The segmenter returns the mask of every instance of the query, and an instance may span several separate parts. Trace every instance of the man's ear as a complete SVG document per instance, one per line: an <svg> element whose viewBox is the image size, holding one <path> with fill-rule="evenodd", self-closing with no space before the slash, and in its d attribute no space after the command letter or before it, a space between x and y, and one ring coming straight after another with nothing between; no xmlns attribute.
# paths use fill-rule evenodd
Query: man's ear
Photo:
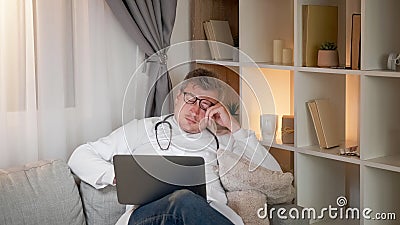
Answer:
<svg viewBox="0 0 400 225"><path fill-rule="evenodd" d="M177 96L177 97L181 95L183 93L181 89L179 89Z"/></svg>
<svg viewBox="0 0 400 225"><path fill-rule="evenodd" d="M181 97L181 96L183 92L180 90L179 90L174 100L174 102L175 106L178 102L178 98Z"/></svg>

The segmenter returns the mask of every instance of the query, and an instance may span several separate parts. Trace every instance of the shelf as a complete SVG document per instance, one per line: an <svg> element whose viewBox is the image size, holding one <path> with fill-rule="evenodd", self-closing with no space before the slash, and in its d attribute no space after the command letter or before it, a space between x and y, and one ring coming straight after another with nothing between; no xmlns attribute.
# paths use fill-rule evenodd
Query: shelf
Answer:
<svg viewBox="0 0 400 225"><path fill-rule="evenodd" d="M308 147L304 147L296 148L297 152L301 153L315 156L334 160L355 164L360 164L360 158L355 156L345 156L339 155L339 149L343 147L336 147L329 149L322 149L318 146L306 146Z"/></svg>
<svg viewBox="0 0 400 225"><path fill-rule="evenodd" d="M293 70L296 68L292 65L289 65L275 64L272 62L256 62L257 66L261 68L275 69L280 70ZM246 65L245 63L244 65Z"/></svg>
<svg viewBox="0 0 400 225"><path fill-rule="evenodd" d="M253 1L240 1L239 26L239 46L241 51L242 51L256 62L266 62L273 61L273 40L280 39L284 41L283 48L289 48L294 49L294 0L267 1L263 0L255 0Z"/></svg>
<svg viewBox="0 0 400 225"><path fill-rule="evenodd" d="M399 39L400 33L400 29L397 21L400 21L400 14L398 13L400 8L400 1L396 0L384 0L380 1L368 0L363 0L363 8L362 12L363 16L361 26L362 26L361 43L361 68L366 70L385 69L387 64L387 57L390 52L400 52L400 44ZM378 17L380 22L376 22Z"/></svg>
<svg viewBox="0 0 400 225"><path fill-rule="evenodd" d="M203 64L209 64L216 65L229 66L238 67L240 66L253 67L257 66L261 68L275 69L280 70L293 70L296 68L292 65L285 65L275 64L271 62L258 62L254 63L248 62L242 62L227 60L195 60L196 63Z"/></svg>
<svg viewBox="0 0 400 225"><path fill-rule="evenodd" d="M396 156L400 154L399 148L400 140L398 137L400 130L400 120L399 116L400 110L400 106L398 103L400 96L400 79L391 77L363 76L361 80L361 103L360 112L362 112L360 119L360 146L363 146L362 160L377 159L386 156ZM392 159L386 158L383 159L385 163ZM380 161L377 160L378 164L372 164L372 166L379 166Z"/></svg>
<svg viewBox="0 0 400 225"><path fill-rule="evenodd" d="M364 166L365 165L371 167L387 170L396 172L400 172L400 155L395 155L391 156L388 156L376 158L368 160L365 160Z"/></svg>
<svg viewBox="0 0 400 225"><path fill-rule="evenodd" d="M195 60L196 63L203 64L219 65L226 66L238 67L240 66L239 62L230 60Z"/></svg>
<svg viewBox="0 0 400 225"><path fill-rule="evenodd" d="M260 135L260 114L295 115L294 123L296 144L282 144L278 125L277 140L273 143L260 142L263 146L270 146L270 152L285 170L294 172L294 180L296 188L296 204L317 209L336 204L337 196L347 196L348 206L361 209L368 207L375 211L400 213L399 193L400 185L400 139L398 135L400 131L400 104L396 103L400 97L400 71L390 71L385 69L389 52L400 52L400 28L396 24L400 17L400 0L394 0L292 0L270 1L260 0L236 1L240 10L239 18L235 24L240 35L239 44L241 52L238 63L231 60L196 60L197 66L210 67L224 67L228 70L235 70L240 76L240 96L243 101L241 106L242 126ZM360 69L354 70L349 67L325 68L303 66L303 19L303 5L315 5L338 6L338 26L337 41L340 65L347 65L351 64L352 13L362 14L360 57ZM310 113L306 103L314 99L329 99L339 134L339 140L345 142L339 147L328 149L320 149ZM291 48L293 52L293 65L282 65L273 63L274 54L273 43L277 38L284 41L284 48ZM381 224L382 221L331 219L325 216L324 220L311 220L317 225L336 225ZM340 148L345 148L344 143L348 147L356 145L361 146L361 157L339 155ZM207 16L213 16L202 3L196 11ZM231 17L223 11L219 10L222 17ZM197 26L202 29L203 15ZM207 0L207 5L218 6L211 1ZM398 224L398 221L388 221L388 224ZM205 50L209 53L209 45L204 45ZM211 59L210 54L200 59ZM215 0L219 2L228 2L228 0ZM198 30L203 36L205 31Z"/></svg>
<svg viewBox="0 0 400 225"><path fill-rule="evenodd" d="M348 74L359 75L363 74L363 71L359 70L343 69L326 68L312 67L297 67L296 69L301 72L308 72L321 73L340 74Z"/></svg>
<svg viewBox="0 0 400 225"><path fill-rule="evenodd" d="M370 76L389 77L395 77L400 78L400 72L393 71L387 70L368 70L362 71L363 75Z"/></svg>
<svg viewBox="0 0 400 225"><path fill-rule="evenodd" d="M237 67L244 66L251 67L256 65L261 68L273 69L280 70L293 70L301 72L323 73L332 74L345 74L369 76L386 77L391 77L400 78L400 72L387 70L362 70L340 69L329 68L307 67L298 67L291 65L285 65L275 64L271 62L256 62L255 64L246 62L242 62L227 60L195 60L196 63L203 64L207 64L227 66Z"/></svg>
<svg viewBox="0 0 400 225"><path fill-rule="evenodd" d="M282 144L282 141L279 139L278 138L275 142L274 141L270 147L272 147L285 150L294 152L296 151L296 147L295 149L294 144ZM269 146L269 143L268 143L261 141L261 144L265 146Z"/></svg>
<svg viewBox="0 0 400 225"><path fill-rule="evenodd" d="M398 218L397 218L400 213L400 209L399 204L400 194L398 190L400 189L400 173L364 166L363 169L363 174L362 185L363 189L362 196L364 200L361 206L363 208L370 208L375 212L371 214L371 217L375 217L377 212L395 213L396 217L396 220L388 220L384 221L380 220L364 220L364 225L379 225L384 224L389 225L398 225L399 223Z"/></svg>
<svg viewBox="0 0 400 225"><path fill-rule="evenodd" d="M271 147L282 149L295 152L296 151L296 147L295 149L294 144L284 144L283 145L282 140L278 139L279 140L275 140L277 141L271 144L273 145Z"/></svg>

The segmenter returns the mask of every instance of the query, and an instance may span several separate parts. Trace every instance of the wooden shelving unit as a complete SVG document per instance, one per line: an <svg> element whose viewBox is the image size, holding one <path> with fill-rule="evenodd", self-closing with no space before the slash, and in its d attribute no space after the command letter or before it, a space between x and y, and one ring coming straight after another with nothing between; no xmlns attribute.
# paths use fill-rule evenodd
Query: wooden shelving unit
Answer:
<svg viewBox="0 0 400 225"><path fill-rule="evenodd" d="M337 196L346 196L349 207L370 208L375 212L393 212L400 218L400 131L400 72L386 70L386 61L388 54L392 52L400 53L400 12L400 1L396 0L255 0L236 0L238 7L237 27L240 39L239 47L251 60L240 57L239 62L225 61L214 61L206 57L196 62L200 64L215 64L228 67L236 67L240 75L239 83L240 95L242 100L241 115L242 126L254 130L260 135L259 119L261 114L269 113L278 114L280 122L282 115L295 115L295 144L281 144L279 131L276 140L270 147L288 152L287 157L294 157L294 166L295 184L297 191L297 204L304 207L322 208L331 205L336 207ZM338 6L338 47L341 64L350 65L351 15L356 12L361 14L361 70L304 67L302 61L302 5L323 5ZM319 149L318 143L310 114L306 105L307 101L319 98L329 99L333 107L343 146L331 149ZM275 38L285 40L285 48L293 48L293 65L279 65L272 63L272 42ZM334 220L312 221L316 224L399 224L399 218L395 220L368 220L364 219L343 221ZM360 157L339 155L339 148L359 145ZM232 1L220 1L233 6Z"/></svg>

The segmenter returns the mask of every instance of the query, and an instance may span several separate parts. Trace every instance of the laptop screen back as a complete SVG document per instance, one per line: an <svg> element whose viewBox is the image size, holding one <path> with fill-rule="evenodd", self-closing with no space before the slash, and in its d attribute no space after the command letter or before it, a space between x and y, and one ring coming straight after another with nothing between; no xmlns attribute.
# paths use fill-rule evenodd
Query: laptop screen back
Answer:
<svg viewBox="0 0 400 225"><path fill-rule="evenodd" d="M206 199L206 192L204 160L202 157L180 156L143 155L142 155L117 155L113 156L118 200L121 204L140 205L148 203L159 199L177 190L184 189L190 190Z"/></svg>

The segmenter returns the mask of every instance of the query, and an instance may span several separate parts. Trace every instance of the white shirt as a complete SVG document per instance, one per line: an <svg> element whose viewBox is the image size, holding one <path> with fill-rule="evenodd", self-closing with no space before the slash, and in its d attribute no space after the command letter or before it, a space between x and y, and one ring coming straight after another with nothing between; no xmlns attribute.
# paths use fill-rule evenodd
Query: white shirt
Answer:
<svg viewBox="0 0 400 225"><path fill-rule="evenodd" d="M236 214L227 205L227 199L219 179L216 154L217 148L216 142L212 134L206 131L195 134L188 133L180 129L177 122L173 116L167 119L172 126L172 132L171 145L169 149L165 151L160 149L156 139L155 128L156 123L163 119L159 117L154 117L138 120L134 120L112 132L109 136L102 138L95 142L90 142L80 146L74 151L69 160L68 164L73 172L82 180L98 189L102 188L108 185L112 185L115 176L112 159L115 154L168 155L173 155L200 156L204 158L206 165L207 199L215 203L210 204L236 224L242 224L240 217ZM232 151L240 155L243 154L255 163L271 170L281 171L279 164L265 149L258 141L253 132L242 129L232 134L226 134L218 137L220 148ZM158 137L161 147L168 146L169 134L169 129L162 130L168 126L165 124L159 127ZM231 215L226 215L229 211Z"/></svg>

